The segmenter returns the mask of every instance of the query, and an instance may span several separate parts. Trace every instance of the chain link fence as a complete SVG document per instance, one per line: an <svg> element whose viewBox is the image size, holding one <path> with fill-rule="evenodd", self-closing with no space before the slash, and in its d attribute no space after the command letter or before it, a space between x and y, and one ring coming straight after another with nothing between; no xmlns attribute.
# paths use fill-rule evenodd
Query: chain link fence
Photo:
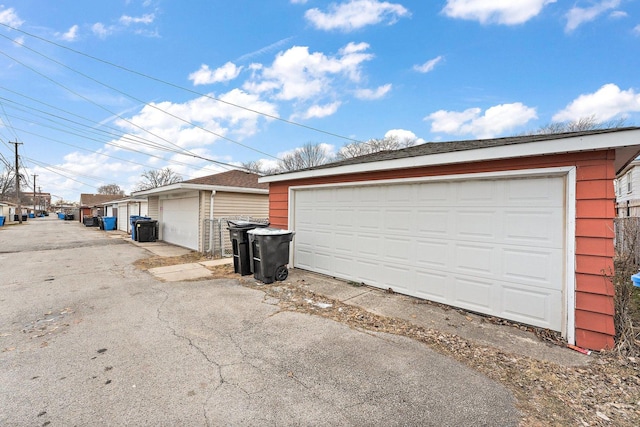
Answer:
<svg viewBox="0 0 640 427"><path fill-rule="evenodd" d="M232 257L233 253L232 244L230 240L228 225L227 221L231 221L238 220L255 222L265 224L269 224L269 218L259 218L248 216L230 216L221 218L205 219L203 223L203 245L205 253L211 253L214 258ZM210 238L213 234L213 239ZM213 245L213 251L211 247Z"/></svg>

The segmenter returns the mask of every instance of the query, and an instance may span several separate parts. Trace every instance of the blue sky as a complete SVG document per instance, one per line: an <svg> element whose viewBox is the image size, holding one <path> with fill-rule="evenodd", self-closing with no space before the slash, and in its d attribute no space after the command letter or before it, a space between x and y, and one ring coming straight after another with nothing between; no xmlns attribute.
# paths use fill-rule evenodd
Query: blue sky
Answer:
<svg viewBox="0 0 640 427"><path fill-rule="evenodd" d="M593 116L600 122L625 118L628 125L640 125L640 9L638 0L533 0L511 1L466 0L414 1L345 0L332 2L312 0L227 1L127 0L96 1L64 0L5 0L0 6L0 159L13 164L15 140L23 143L19 147L24 170L40 189L68 201L78 201L80 193L94 193L101 185L115 183L130 193L144 171L168 166L187 179L223 171L242 162L261 160L268 167L279 157L307 143L321 143L330 154L351 142L394 135L426 142L498 137L519 134L547 124Z"/></svg>

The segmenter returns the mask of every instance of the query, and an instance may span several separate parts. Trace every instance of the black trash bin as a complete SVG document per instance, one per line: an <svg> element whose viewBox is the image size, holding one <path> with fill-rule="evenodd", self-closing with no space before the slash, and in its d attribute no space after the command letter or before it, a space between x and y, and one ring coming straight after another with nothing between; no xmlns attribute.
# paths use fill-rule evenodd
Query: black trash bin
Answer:
<svg viewBox="0 0 640 427"><path fill-rule="evenodd" d="M251 268L255 278L267 284L277 281L283 281L288 277L289 247L292 240L294 232L289 230L284 230L272 228L259 228L247 232L249 240L250 255L251 261Z"/></svg>
<svg viewBox="0 0 640 427"><path fill-rule="evenodd" d="M137 241L136 234L136 221L141 220L152 220L152 218L144 216L132 215L131 217L130 215L131 236L132 240Z"/></svg>
<svg viewBox="0 0 640 427"><path fill-rule="evenodd" d="M135 240L139 242L156 242L158 235L158 222L155 220L145 220L139 219L135 221Z"/></svg>
<svg viewBox="0 0 640 427"><path fill-rule="evenodd" d="M227 220L228 227L233 250L234 272L243 275L248 275L252 274L249 250L249 241L247 233L249 231L258 228L267 227L270 223L262 223L249 221L233 220Z"/></svg>

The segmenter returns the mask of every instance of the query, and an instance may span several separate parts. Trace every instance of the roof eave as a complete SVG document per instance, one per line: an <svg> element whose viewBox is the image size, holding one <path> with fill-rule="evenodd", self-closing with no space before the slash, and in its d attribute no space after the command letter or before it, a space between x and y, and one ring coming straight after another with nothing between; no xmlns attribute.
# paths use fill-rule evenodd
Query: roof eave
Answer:
<svg viewBox="0 0 640 427"><path fill-rule="evenodd" d="M615 168L616 174L627 166L640 152L640 129L631 129L626 131L577 136L560 139L554 139L465 150L370 162L301 171L263 177L259 178L259 183L267 183L338 175L401 169L463 163L557 154L612 149L616 149Z"/></svg>
<svg viewBox="0 0 640 427"><path fill-rule="evenodd" d="M179 192L186 191L215 191L241 193L260 194L268 194L268 189L251 188L243 187L215 186L217 185L198 184L178 183L167 186L159 187L156 188L132 193L135 197L145 196L149 196Z"/></svg>

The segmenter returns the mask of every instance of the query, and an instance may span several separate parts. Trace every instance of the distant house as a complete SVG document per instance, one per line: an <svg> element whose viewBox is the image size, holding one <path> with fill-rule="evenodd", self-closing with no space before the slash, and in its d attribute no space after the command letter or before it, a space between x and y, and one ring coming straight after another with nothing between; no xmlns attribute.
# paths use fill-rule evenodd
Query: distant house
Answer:
<svg viewBox="0 0 640 427"><path fill-rule="evenodd" d="M104 216L104 203L112 201L113 200L120 199L124 196L119 195L91 194L82 193L80 197L79 217L78 220L83 223L85 217L91 217Z"/></svg>
<svg viewBox="0 0 640 427"><path fill-rule="evenodd" d="M560 332L569 343L592 349L611 348L614 344L614 288L605 273L614 270L613 221L615 214L614 178L623 172L619 193L629 196L640 186L633 161L640 153L640 127L545 135L524 136L486 140L429 143L394 151L386 151L312 168L263 177L260 182L269 184L271 226L295 230L291 256L292 266L466 309Z"/></svg>
<svg viewBox="0 0 640 427"><path fill-rule="evenodd" d="M4 202L0 202L0 216L4 217L4 223L14 222L14 217L17 212L17 205L13 203L9 202Z"/></svg>
<svg viewBox="0 0 640 427"><path fill-rule="evenodd" d="M221 229L215 225L217 219L240 216L258 218L267 218L269 209L268 184L258 183L259 175L237 170L232 170L227 172L206 176L147 190L132 193L132 197L146 197L148 201L148 216L158 221L160 240L197 251L216 253L221 248L215 248L215 241L220 242Z"/></svg>
<svg viewBox="0 0 640 427"><path fill-rule="evenodd" d="M640 160L636 159L618 173L615 181L616 201L616 217L640 217Z"/></svg>

